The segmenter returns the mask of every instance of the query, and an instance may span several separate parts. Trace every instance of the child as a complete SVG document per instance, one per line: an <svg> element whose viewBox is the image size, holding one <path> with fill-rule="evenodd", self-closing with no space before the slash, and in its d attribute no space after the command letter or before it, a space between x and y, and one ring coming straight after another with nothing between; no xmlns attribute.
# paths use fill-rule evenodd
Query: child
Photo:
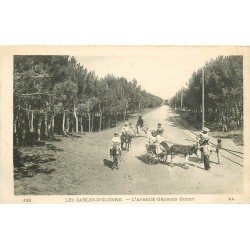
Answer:
<svg viewBox="0 0 250 250"><path fill-rule="evenodd" d="M220 165L222 161L221 160L221 155L222 141L221 139L217 139L218 144L217 145L216 149L218 161L219 166Z"/></svg>
<svg viewBox="0 0 250 250"><path fill-rule="evenodd" d="M204 163L205 170L209 170L210 168L209 160L210 152L210 147L208 141L206 141L208 140L204 141L202 148L203 149Z"/></svg>
<svg viewBox="0 0 250 250"><path fill-rule="evenodd" d="M113 151L112 153L114 147L115 147L116 144L120 145L119 146L120 156L121 154L121 140L119 135L120 134L116 132L114 135L113 139L112 137L110 152L110 156L112 156Z"/></svg>

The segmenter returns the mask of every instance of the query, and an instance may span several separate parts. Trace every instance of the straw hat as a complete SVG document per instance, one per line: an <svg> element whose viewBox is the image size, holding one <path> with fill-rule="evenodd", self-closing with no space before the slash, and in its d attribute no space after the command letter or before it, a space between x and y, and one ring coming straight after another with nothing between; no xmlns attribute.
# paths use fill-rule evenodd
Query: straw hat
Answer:
<svg viewBox="0 0 250 250"><path fill-rule="evenodd" d="M206 127L204 127L203 126L202 131L207 132L211 131Z"/></svg>

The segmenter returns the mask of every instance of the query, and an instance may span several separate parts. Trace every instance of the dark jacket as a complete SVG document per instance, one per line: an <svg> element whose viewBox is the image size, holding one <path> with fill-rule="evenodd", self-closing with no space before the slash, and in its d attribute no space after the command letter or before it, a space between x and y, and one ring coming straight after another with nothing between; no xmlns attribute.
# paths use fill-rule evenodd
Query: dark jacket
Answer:
<svg viewBox="0 0 250 250"><path fill-rule="evenodd" d="M139 118L137 122L137 126L143 127L143 119L141 118Z"/></svg>

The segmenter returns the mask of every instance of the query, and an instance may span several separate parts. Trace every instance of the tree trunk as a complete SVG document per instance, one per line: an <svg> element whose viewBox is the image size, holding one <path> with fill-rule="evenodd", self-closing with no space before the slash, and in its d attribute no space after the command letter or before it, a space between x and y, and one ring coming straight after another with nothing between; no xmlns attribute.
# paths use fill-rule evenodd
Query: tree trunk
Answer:
<svg viewBox="0 0 250 250"><path fill-rule="evenodd" d="M24 117L21 121L21 125L22 137L22 143L25 143L26 137L26 124L25 119Z"/></svg>
<svg viewBox="0 0 250 250"><path fill-rule="evenodd" d="M38 139L39 143L41 140L41 127L42 119L39 115L38 122L38 127L37 131Z"/></svg>
<svg viewBox="0 0 250 250"><path fill-rule="evenodd" d="M49 119L48 125L47 128L48 126L47 132L48 130L48 137L52 136L51 135L51 119Z"/></svg>
<svg viewBox="0 0 250 250"><path fill-rule="evenodd" d="M242 104L240 104L239 117L240 123L240 127L244 126L243 125L242 123L243 121L243 109Z"/></svg>
<svg viewBox="0 0 250 250"><path fill-rule="evenodd" d="M34 132L34 116L33 111L31 111L31 115L30 126L30 132Z"/></svg>
<svg viewBox="0 0 250 250"><path fill-rule="evenodd" d="M69 130L70 122L69 121L69 117L67 115L66 122L66 134L68 134Z"/></svg>
<svg viewBox="0 0 250 250"><path fill-rule="evenodd" d="M89 133L91 132L91 119L89 111L87 114L88 114L88 121Z"/></svg>
<svg viewBox="0 0 250 250"><path fill-rule="evenodd" d="M66 117L66 113L64 110L63 112L63 122L62 127L64 135L68 134L67 133L67 129L66 127L67 125Z"/></svg>
<svg viewBox="0 0 250 250"><path fill-rule="evenodd" d="M93 132L94 119L94 115L92 113L91 118L91 132Z"/></svg>
<svg viewBox="0 0 250 250"><path fill-rule="evenodd" d="M108 122L107 126L108 124L108 129L110 129L110 115L108 115L108 116L107 124Z"/></svg>
<svg viewBox="0 0 250 250"><path fill-rule="evenodd" d="M76 109L74 109L74 115L76 122L76 128L75 126L76 129L76 133L78 133L78 117L76 113Z"/></svg>
<svg viewBox="0 0 250 250"><path fill-rule="evenodd" d="M54 135L54 114L51 119L51 135Z"/></svg>
<svg viewBox="0 0 250 250"><path fill-rule="evenodd" d="M239 113L236 101L234 104L235 106L235 112L236 120L237 128L241 127L240 126L240 122L239 119L240 121L239 117Z"/></svg>
<svg viewBox="0 0 250 250"><path fill-rule="evenodd" d="M82 120L82 115L79 119L80 125L80 133L83 133L83 129Z"/></svg>
<svg viewBox="0 0 250 250"><path fill-rule="evenodd" d="M99 131L101 131L102 127L102 112L100 110L100 114L99 127Z"/></svg>
<svg viewBox="0 0 250 250"><path fill-rule="evenodd" d="M14 145L18 145L19 141L17 130L17 122L18 118L16 117L14 121L14 129L13 127L14 133Z"/></svg>
<svg viewBox="0 0 250 250"><path fill-rule="evenodd" d="M199 109L197 105L196 107L196 120L198 123L199 115Z"/></svg>
<svg viewBox="0 0 250 250"><path fill-rule="evenodd" d="M45 113L44 119L45 129L45 133L44 131L45 135L45 138L48 138L48 120L47 113Z"/></svg>
<svg viewBox="0 0 250 250"><path fill-rule="evenodd" d="M66 134L65 127L65 110L63 113L62 129L63 133Z"/></svg>
<svg viewBox="0 0 250 250"><path fill-rule="evenodd" d="M228 126L228 109L226 109L226 121L225 121L227 128Z"/></svg>
<svg viewBox="0 0 250 250"><path fill-rule="evenodd" d="M124 123L126 120L126 108L124 111Z"/></svg>

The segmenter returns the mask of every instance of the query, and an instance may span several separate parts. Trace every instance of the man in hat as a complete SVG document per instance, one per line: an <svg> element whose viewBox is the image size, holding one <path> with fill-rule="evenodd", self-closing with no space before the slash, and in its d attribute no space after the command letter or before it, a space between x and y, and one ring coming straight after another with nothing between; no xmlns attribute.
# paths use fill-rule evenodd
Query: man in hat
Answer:
<svg viewBox="0 0 250 250"><path fill-rule="evenodd" d="M208 141L209 140L205 140L202 146L203 157L205 170L210 170L209 155L210 157L210 147Z"/></svg>
<svg viewBox="0 0 250 250"><path fill-rule="evenodd" d="M209 136L208 132L210 131L208 128L204 127L203 126L202 131L198 136L199 145L202 146L202 144L206 141L210 142L209 141Z"/></svg>
<svg viewBox="0 0 250 250"><path fill-rule="evenodd" d="M139 118L137 122L137 133L140 134L141 133L141 129L143 126L143 120L141 116L139 116Z"/></svg>
<svg viewBox="0 0 250 250"><path fill-rule="evenodd" d="M206 143L209 145L209 133L208 135L209 129L205 127L204 128L203 126L202 131L199 135L198 134L196 138L197 140L197 145L199 149L200 147L201 155L200 163L202 163L204 159L203 148L202 146Z"/></svg>

